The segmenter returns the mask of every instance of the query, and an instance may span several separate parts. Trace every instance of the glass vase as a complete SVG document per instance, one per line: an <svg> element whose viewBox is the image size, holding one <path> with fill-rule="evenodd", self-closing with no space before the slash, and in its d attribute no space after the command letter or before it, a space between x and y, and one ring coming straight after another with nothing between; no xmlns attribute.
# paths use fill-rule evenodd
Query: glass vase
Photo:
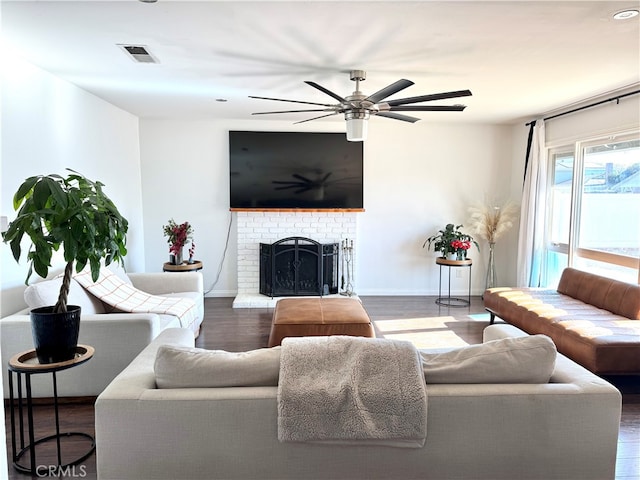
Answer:
<svg viewBox="0 0 640 480"><path fill-rule="evenodd" d="M178 249L175 253L171 255L171 259L173 264L176 265L181 265L183 262L183 254L182 249Z"/></svg>
<svg viewBox="0 0 640 480"><path fill-rule="evenodd" d="M495 264L494 253L495 243L489 243L489 258L487 270L486 275L485 289L493 288L493 287L497 286L497 277Z"/></svg>

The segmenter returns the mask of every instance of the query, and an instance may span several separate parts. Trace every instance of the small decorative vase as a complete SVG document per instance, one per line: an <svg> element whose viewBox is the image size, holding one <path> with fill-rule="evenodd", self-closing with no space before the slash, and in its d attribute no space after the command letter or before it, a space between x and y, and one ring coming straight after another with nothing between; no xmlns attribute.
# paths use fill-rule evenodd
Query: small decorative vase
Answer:
<svg viewBox="0 0 640 480"><path fill-rule="evenodd" d="M466 250L459 250L455 253L457 253L457 260L460 261L466 260Z"/></svg>
<svg viewBox="0 0 640 480"><path fill-rule="evenodd" d="M183 254L181 249L179 249L173 256L173 264L176 265L181 265L183 262Z"/></svg>
<svg viewBox="0 0 640 480"><path fill-rule="evenodd" d="M454 261L458 259L457 253L455 252L448 252L445 258L448 260Z"/></svg>

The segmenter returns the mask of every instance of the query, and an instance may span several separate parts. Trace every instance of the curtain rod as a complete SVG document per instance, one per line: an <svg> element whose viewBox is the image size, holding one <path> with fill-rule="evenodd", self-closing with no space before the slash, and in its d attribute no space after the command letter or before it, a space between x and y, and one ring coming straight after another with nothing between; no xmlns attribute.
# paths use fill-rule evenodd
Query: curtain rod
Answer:
<svg viewBox="0 0 640 480"><path fill-rule="evenodd" d="M609 102L614 101L618 104L620 99L622 98L640 93L640 90L636 90L628 93L616 96L594 103L587 105L582 106L568 111L547 117L542 120L546 121L569 114L603 104ZM524 125L529 126L535 123L535 120Z"/></svg>

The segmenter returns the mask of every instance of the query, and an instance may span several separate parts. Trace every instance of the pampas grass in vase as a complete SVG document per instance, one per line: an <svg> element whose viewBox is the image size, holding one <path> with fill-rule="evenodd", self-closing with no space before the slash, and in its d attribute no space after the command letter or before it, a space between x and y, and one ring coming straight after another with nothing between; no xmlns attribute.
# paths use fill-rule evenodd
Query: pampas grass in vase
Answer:
<svg viewBox="0 0 640 480"><path fill-rule="evenodd" d="M470 219L469 226L473 233L486 240L489 245L489 261L487 271L485 289L497 286L497 278L494 257L494 250L496 241L513 226L518 214L519 207L509 200L501 204L493 202L487 202L469 207Z"/></svg>

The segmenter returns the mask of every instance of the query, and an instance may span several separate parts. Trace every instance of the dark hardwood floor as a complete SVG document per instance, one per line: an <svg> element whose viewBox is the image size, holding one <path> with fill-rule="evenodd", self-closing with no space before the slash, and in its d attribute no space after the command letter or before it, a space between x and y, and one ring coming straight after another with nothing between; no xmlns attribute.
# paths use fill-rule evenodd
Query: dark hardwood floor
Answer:
<svg viewBox="0 0 640 480"><path fill-rule="evenodd" d="M430 346L481 343L482 331L488 323L481 297L472 297L471 307L459 308L440 307L434 303L435 297L404 296L400 297L362 297L363 303L376 328L376 334L401 337L410 334L418 337ZM205 303L205 318L196 345L202 348L240 351L261 348L267 346L272 313L272 309L232 309L232 298L206 298ZM640 480L640 376L609 378L623 393L623 408L619 438L616 480ZM60 406L61 431L72 430L94 434L94 398L65 399ZM34 410L36 438L53 433L54 429L51 411L52 406L45 401L39 401ZM95 454L57 478L75 478L96 479ZM65 458L74 458L87 447L86 442L69 440ZM47 465L53 463L52 448L38 448L38 464ZM32 476L18 473L10 465L7 479L28 479ZM11 456L10 437L9 408L5 403L9 461ZM438 321L430 321L428 327L423 326L420 320L429 317L443 317Z"/></svg>

